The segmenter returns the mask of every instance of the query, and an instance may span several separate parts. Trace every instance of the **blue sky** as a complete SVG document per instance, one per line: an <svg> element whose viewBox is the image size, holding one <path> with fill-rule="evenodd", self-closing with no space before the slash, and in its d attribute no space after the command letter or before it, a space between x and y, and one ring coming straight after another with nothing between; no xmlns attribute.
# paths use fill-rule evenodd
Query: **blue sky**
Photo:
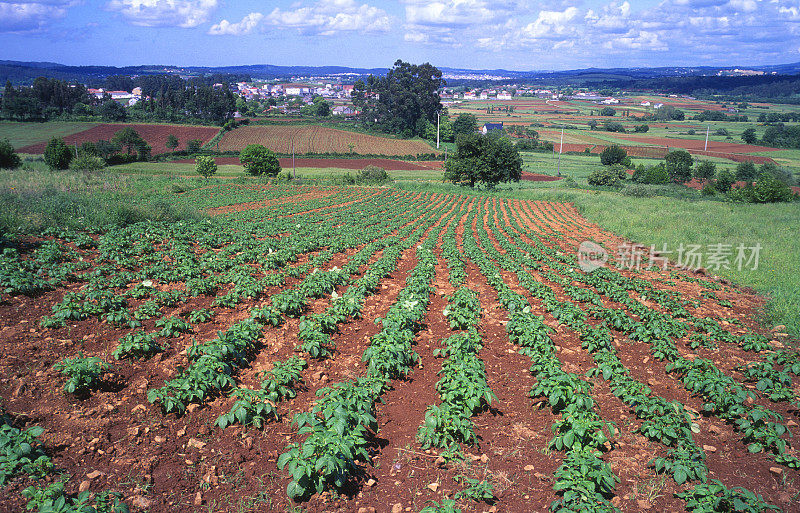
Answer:
<svg viewBox="0 0 800 513"><path fill-rule="evenodd" d="M273 1L227 0L14 0L0 2L0 59L105 65L165 64L214 66L239 64L334 65L365 67L389 67L397 59L450 67L531 70L608 67L775 64L800 61L800 1L778 0L697 0L629 1L439 0L279 0Z"/></svg>

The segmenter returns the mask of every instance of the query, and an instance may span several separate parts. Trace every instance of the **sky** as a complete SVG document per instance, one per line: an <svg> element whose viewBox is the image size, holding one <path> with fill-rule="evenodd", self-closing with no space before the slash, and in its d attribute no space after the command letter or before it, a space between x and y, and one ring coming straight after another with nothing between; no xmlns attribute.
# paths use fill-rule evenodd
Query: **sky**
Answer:
<svg viewBox="0 0 800 513"><path fill-rule="evenodd" d="M0 60L47 61L73 65L115 65L164 64L182 66L212 66L256 64L369 67L390 67L397 58L414 63L430 62L436 66L474 69L559 70L591 67L740 66L800 62L800 1L778 0L683 0L643 1L429 0L78 0L0 1Z"/></svg>

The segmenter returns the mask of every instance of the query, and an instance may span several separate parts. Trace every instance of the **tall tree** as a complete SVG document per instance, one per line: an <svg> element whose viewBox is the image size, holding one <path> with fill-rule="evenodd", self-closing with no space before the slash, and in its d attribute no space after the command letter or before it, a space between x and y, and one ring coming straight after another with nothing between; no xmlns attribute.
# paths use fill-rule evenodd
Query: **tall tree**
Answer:
<svg viewBox="0 0 800 513"><path fill-rule="evenodd" d="M491 188L500 182L519 181L522 168L522 160L517 150L508 138L487 136L480 134L471 134L458 137L455 156L447 160L445 164L445 179L454 183L473 187L480 182Z"/></svg>
<svg viewBox="0 0 800 513"><path fill-rule="evenodd" d="M436 112L441 111L442 107L437 90L445 84L440 70L428 63L416 66L398 59L391 70L383 77L369 76L366 81L360 80L355 83L352 97L354 104L361 112L361 120L368 125L374 125L381 130L406 136L419 135L416 128L426 126L417 122L421 119L434 123Z"/></svg>

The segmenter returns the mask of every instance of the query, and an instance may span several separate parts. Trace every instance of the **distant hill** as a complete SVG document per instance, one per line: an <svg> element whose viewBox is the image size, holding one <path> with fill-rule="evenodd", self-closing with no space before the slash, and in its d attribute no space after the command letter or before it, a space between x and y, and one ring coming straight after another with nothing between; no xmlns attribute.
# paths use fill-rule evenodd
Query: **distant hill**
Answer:
<svg viewBox="0 0 800 513"><path fill-rule="evenodd" d="M468 69L440 67L449 86L484 84L498 81L552 85L584 85L600 87L664 89L673 92L690 93L696 90L713 91L727 91L739 88L799 80L800 62L765 66L685 67L621 68L593 68L557 71L526 71L495 69ZM115 75L144 75L163 74L185 76L228 75L237 79L288 79L305 77L336 78L349 82L366 75L384 75L389 68L358 68L342 66L282 66L263 64L213 67L160 65L147 65L120 67L108 66L71 66L49 62L29 62L0 60L0 85L9 80L15 85L29 84L39 76L79 82L91 86L102 86L107 76ZM727 75L738 69L765 73L759 76L716 76L721 72Z"/></svg>

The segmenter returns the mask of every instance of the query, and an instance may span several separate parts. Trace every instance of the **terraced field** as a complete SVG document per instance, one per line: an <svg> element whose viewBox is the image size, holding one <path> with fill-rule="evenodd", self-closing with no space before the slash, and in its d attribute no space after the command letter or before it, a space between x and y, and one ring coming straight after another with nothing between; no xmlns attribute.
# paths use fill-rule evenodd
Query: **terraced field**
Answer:
<svg viewBox="0 0 800 513"><path fill-rule="evenodd" d="M219 150L224 151L240 151L250 144L261 144L278 153L291 154L293 146L296 154L327 153L400 156L436 153L425 141L396 139L346 131L315 125L292 125L288 126L270 125L258 126L252 125L238 128L226 134L219 143Z"/></svg>
<svg viewBox="0 0 800 513"><path fill-rule="evenodd" d="M119 229L44 234L2 254L0 396L6 412L1 443L45 460L0 462L0 512L19 511L42 495L32 490L56 479L51 466L72 476L56 495L72 502L79 491L111 491L137 511L287 511L298 505L305 511L721 511L733 504L739 511L797 510L799 458L791 435L797 435L800 353L781 331L765 332L754 320L762 299L706 274L678 269L635 245L638 267L617 249L627 242L587 222L568 204L385 189L224 184L184 192L179 199L207 210L211 217L194 223L142 223ZM578 246L590 240L609 252L608 262L591 271L578 256Z"/></svg>

